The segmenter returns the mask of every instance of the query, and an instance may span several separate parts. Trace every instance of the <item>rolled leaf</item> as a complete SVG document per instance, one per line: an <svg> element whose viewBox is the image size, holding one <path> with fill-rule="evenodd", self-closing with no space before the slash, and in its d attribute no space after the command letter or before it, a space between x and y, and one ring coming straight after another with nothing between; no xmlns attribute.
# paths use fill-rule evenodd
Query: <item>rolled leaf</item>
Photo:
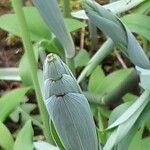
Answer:
<svg viewBox="0 0 150 150"><path fill-rule="evenodd" d="M65 148L66 149L73 150L77 149L78 150L98 150L98 143L95 126L89 104L88 104L87 100L80 90L79 86L76 81L72 74L68 68L61 60L58 56L54 54L49 54L51 55L48 55L44 65L44 75L45 103L51 119L54 124L56 131L57 132L59 137Z"/></svg>
<svg viewBox="0 0 150 150"><path fill-rule="evenodd" d="M73 41L69 32L65 25L63 18L60 11L56 0L44 0L44 3L43 0L33 0L34 3L36 7L39 11L41 15L45 22L55 35L62 45L65 51L67 59L73 57L75 53L75 49Z"/></svg>

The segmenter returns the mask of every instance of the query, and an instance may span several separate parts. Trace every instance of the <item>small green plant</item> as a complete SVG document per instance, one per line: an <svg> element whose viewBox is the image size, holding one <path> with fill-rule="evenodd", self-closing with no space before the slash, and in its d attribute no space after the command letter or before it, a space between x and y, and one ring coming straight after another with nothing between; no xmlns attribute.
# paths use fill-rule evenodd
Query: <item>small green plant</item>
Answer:
<svg viewBox="0 0 150 150"><path fill-rule="evenodd" d="M135 149L142 150L148 150L150 146L150 137L145 135L149 134L150 126L149 110L150 106L150 64L149 59L145 53L148 53L148 42L150 39L150 34L149 27L150 23L149 14L149 0L134 0L126 1L122 0L113 2L102 6L93 0L83 0L83 6L84 10L72 14L69 0L63 0L62 13L56 0L33 0L34 6L22 6L21 0L12 0L12 4L15 14L7 14L0 17L0 28L20 37L22 40L25 52L21 60L18 68L0 68L0 79L10 80L11 79L23 82L23 87L10 91L0 98L0 135L0 148L8 150L34 150L60 150L131 150ZM75 17L85 19L90 23L90 32L92 40L91 44L93 57L91 57L89 51L82 48L77 52L74 42L70 33L89 26L76 19L71 18L71 14ZM117 48L117 52L121 53L119 57L127 58L126 62L131 62L130 67L126 64L120 69L116 68L106 74L106 70L103 66L102 62L108 55L112 53L117 55L115 48ZM5 123L8 117L15 122L21 121L22 128L15 133L11 133ZM37 105L29 103L26 93L35 91L39 115L37 116L31 113ZM93 49L95 52L98 42L97 40L98 36L97 28L104 32L106 36L106 40L94 54ZM42 131L42 142L39 137L34 136L34 128L35 126ZM143 49L131 32L131 31L136 33L141 40ZM136 95L131 92L136 88ZM124 12L130 10L127 16ZM41 70L39 64L43 66ZM140 77L140 87L138 85Z"/></svg>

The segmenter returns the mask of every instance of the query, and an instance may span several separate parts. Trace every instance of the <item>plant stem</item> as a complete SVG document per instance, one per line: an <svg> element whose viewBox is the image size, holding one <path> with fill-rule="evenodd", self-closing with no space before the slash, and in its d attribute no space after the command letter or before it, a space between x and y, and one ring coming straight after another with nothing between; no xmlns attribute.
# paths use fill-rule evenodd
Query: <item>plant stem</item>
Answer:
<svg viewBox="0 0 150 150"><path fill-rule="evenodd" d="M114 44L112 40L110 39L108 39L96 53L90 60L87 65L81 73L79 77L78 78L78 83L79 83L87 76L89 76L96 67L108 54L112 52Z"/></svg>
<svg viewBox="0 0 150 150"><path fill-rule="evenodd" d="M63 0L63 11L64 17L69 18L70 16L70 0Z"/></svg>
<svg viewBox="0 0 150 150"><path fill-rule="evenodd" d="M23 11L22 6L21 0L12 0L12 4L16 14L18 21L18 23L22 37L22 40L24 45L25 51L27 55L30 69L32 81L33 81L33 85L36 93L37 101L39 108L43 124L43 130L46 140L51 143L52 142L52 138L50 132L49 120L49 116L45 107L43 99L41 92L40 87L38 80L37 71L38 69L35 57L33 50L33 49L30 38L28 30L27 25Z"/></svg>

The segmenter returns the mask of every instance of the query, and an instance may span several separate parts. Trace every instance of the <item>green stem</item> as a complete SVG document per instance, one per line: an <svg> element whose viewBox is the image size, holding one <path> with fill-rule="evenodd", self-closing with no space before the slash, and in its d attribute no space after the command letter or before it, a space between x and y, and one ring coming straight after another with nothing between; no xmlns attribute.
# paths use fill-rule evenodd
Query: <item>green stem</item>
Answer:
<svg viewBox="0 0 150 150"><path fill-rule="evenodd" d="M88 63L88 64L81 73L79 77L78 78L78 83L80 83L85 77L90 75L96 67L108 54L112 52L114 44L112 40L110 39L108 39L96 53L90 60Z"/></svg>
<svg viewBox="0 0 150 150"><path fill-rule="evenodd" d="M52 142L52 138L50 132L49 120L49 116L45 107L43 99L41 92L40 87L38 80L37 71L38 69L35 57L33 50L33 49L30 38L28 30L27 25L23 11L22 6L21 0L12 0L12 4L16 14L18 20L18 24L20 28L20 31L22 36L22 40L24 45L25 51L27 55L31 74L31 76L33 83L34 88L36 93L37 101L39 108L43 124L43 130L46 140L51 143Z"/></svg>
<svg viewBox="0 0 150 150"><path fill-rule="evenodd" d="M100 133L99 134L100 139L102 144L105 144L107 137L106 139L106 134L104 130L105 129L104 122L105 122L104 118L101 114L101 110L100 109L102 108L98 107L97 110L98 108L98 124L100 132L99 130Z"/></svg>
<svg viewBox="0 0 150 150"><path fill-rule="evenodd" d="M63 11L64 17L69 18L70 16L70 0L63 0Z"/></svg>

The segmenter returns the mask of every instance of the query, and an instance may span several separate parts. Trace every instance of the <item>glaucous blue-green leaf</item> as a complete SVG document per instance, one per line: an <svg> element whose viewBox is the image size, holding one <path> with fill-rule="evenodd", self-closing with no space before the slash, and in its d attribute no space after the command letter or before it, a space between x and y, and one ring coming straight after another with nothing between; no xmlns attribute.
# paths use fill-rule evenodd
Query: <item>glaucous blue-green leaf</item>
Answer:
<svg viewBox="0 0 150 150"><path fill-rule="evenodd" d="M133 63L134 63L134 65L147 69L149 69L150 67L150 63L148 59L143 51L141 47L127 27L125 27L123 23L113 14L107 10L102 7L102 6L95 2L91 2L91 0L87 0L85 4L85 8L90 19L92 19L93 24L94 24L99 28L108 34L116 44L117 45L122 48L124 53L125 52Z"/></svg>
<svg viewBox="0 0 150 150"><path fill-rule="evenodd" d="M18 74L20 74L18 72L18 68L16 68L10 67L12 68L0 68L0 80L9 80L20 81L21 80Z"/></svg>
<svg viewBox="0 0 150 150"><path fill-rule="evenodd" d="M44 64L44 71L43 69L44 81L45 103L51 119L54 124L54 126L59 137L61 141L65 148L66 149L75 150L73 149L85 150L83 149L90 150L98 150L98 143L95 126L90 108L86 98L85 97L82 93L80 88L72 74L68 68L61 60L58 56L54 54L49 54L51 55L48 55L46 60ZM46 89L52 89L47 91Z"/></svg>
<svg viewBox="0 0 150 150"><path fill-rule="evenodd" d="M14 150L33 150L33 146L34 148L32 140L33 136L33 131L31 123L31 121L29 120L20 131L17 136L13 149Z"/></svg>
<svg viewBox="0 0 150 150"><path fill-rule="evenodd" d="M150 87L150 77L149 79L150 75L150 70L148 69L144 69L137 66L136 68L139 74L140 78L140 86L144 89L148 89L149 91Z"/></svg>
<svg viewBox="0 0 150 150"><path fill-rule="evenodd" d="M42 141L37 141L39 142L34 142L34 144L35 150L59 150L59 148L57 148L57 147L50 144L46 142Z"/></svg>
<svg viewBox="0 0 150 150"><path fill-rule="evenodd" d="M96 2L91 0L86 0L85 7L85 11L86 9L87 14L92 22L94 24L99 28L106 33L112 38L115 43L120 42L125 44L127 39L126 38L126 37L123 30L122 31L123 26L121 24L120 20L116 17L114 16L116 15L112 15L112 13L103 8L103 7ZM119 34L116 34L117 33ZM123 36L120 36L121 35Z"/></svg>
<svg viewBox="0 0 150 150"><path fill-rule="evenodd" d="M110 115L108 123L108 125L110 125L118 119L116 118L118 118L130 107L133 102L128 102L124 103L115 108Z"/></svg>
<svg viewBox="0 0 150 150"><path fill-rule="evenodd" d="M28 90L31 88L27 87L25 88L21 88L13 90L7 93L3 96L0 99L0 120L3 121L14 111L23 99L23 98Z"/></svg>
<svg viewBox="0 0 150 150"><path fill-rule="evenodd" d="M66 54L67 57L70 58L74 56L75 54L75 49L73 41L69 32L64 22L63 17L60 11L56 0L50 0L52 1L46 0L45 0L43 4L43 0L35 0L33 1L35 5L42 17L45 22L51 30L55 35L62 45Z"/></svg>
<svg viewBox="0 0 150 150"><path fill-rule="evenodd" d="M93 56L89 61L85 68L83 70L80 74L78 78L78 83L79 83L87 76L91 75L96 67L104 60L104 58L112 52L114 45L114 43L109 37L99 49Z"/></svg>
<svg viewBox="0 0 150 150"><path fill-rule="evenodd" d="M7 127L0 121L0 135L1 133L0 140L0 146L6 150L10 150L13 149L14 141L13 137Z"/></svg>
<svg viewBox="0 0 150 150"><path fill-rule="evenodd" d="M139 98L136 102L135 102L113 123L107 128L110 129L116 127L117 127L110 136L107 141L104 147L104 150L108 150L111 149L125 137L130 131L134 125L138 118L141 114L144 109L148 103L150 99L149 98L150 94L149 91L145 91Z"/></svg>
<svg viewBox="0 0 150 150"><path fill-rule="evenodd" d="M150 98L149 99L150 94L149 91L145 91L130 107L113 123L108 127L108 129L113 128L123 123L127 120L133 117L131 116L133 115L137 114L136 115L139 113L140 114L145 107L148 102L149 102Z"/></svg>
<svg viewBox="0 0 150 150"><path fill-rule="evenodd" d="M150 40L150 17L145 15L140 14L136 13L138 14L131 14L123 16L121 19L123 22L124 23L126 24L129 29L133 32L141 35L148 40Z"/></svg>
<svg viewBox="0 0 150 150"><path fill-rule="evenodd" d="M61 97L59 97L53 96L46 100L47 108L56 128L56 130L66 149L77 149L82 150L84 149L89 150L93 149L95 150L97 149L97 145L94 133L93 129L94 125L91 121L93 119L91 113L89 113L90 109L86 99L83 95L75 93L71 93Z"/></svg>

